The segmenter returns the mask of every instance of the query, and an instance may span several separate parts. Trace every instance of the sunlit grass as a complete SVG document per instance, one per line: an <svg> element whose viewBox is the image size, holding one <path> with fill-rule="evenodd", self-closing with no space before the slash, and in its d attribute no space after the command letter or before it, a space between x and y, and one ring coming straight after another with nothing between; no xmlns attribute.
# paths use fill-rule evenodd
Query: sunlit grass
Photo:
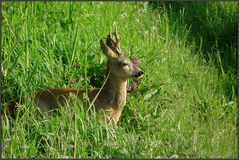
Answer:
<svg viewBox="0 0 239 160"><path fill-rule="evenodd" d="M59 87L77 87L81 88L92 87L91 78L95 76L100 78L93 84L99 86L103 83L106 60L100 49L99 40L107 35L109 29L117 25L118 31L122 39L121 49L130 57L140 59L145 75L137 91L131 94L118 125L113 127L106 126L99 123L96 115L81 110L81 102L76 101L77 111L76 156L82 158L90 157L95 158L110 158L114 157L123 158L164 158L168 157L191 158L222 158L237 157L237 108L236 93L234 93L235 81L235 75L226 72L222 75L222 70L216 66L213 59L205 60L202 55L203 51L199 49L197 41L188 41L188 37L191 31L188 25L180 23L187 19L181 10L178 21L173 21L172 12L167 12L166 8L159 10L152 9L147 3L123 2L45 2L30 3L24 2L13 3L7 2L2 4L3 11L2 34L3 59L2 63L5 75L2 85L2 102L4 107L11 100L20 99L20 107L16 120L11 120L3 115L3 158L45 157L43 158L73 158L74 134L73 106L69 104L50 117L40 112L32 100L38 90ZM232 51L236 53L236 48L232 47ZM215 48L216 52L221 50Z"/></svg>

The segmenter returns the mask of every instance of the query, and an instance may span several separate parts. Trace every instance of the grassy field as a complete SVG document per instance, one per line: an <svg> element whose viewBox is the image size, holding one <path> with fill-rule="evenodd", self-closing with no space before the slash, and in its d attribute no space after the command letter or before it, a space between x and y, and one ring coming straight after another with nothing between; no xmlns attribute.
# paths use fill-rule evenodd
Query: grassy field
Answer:
<svg viewBox="0 0 239 160"><path fill-rule="evenodd" d="M19 99L19 110L15 120L11 120L4 113L3 118L3 158L24 158L28 157L43 158L72 158L75 152L77 157L82 158L90 157L95 158L157 158L237 158L237 98L236 66L237 49L236 40L229 43L218 43L223 41L223 37L230 38L237 32L232 24L237 24L237 2L195 3L194 11L198 14L191 14L189 7L192 3L182 3L182 7L171 4L153 4L134 2L43 2L32 3L22 2L4 2L2 6L2 63L4 75L2 85L2 104L4 108L10 100ZM145 75L137 91L131 93L118 125L114 127L106 126L98 123L96 114L81 112L81 107L77 107L76 126L72 119L74 107L70 106L60 109L58 114L48 117L39 111L32 100L35 94L39 90L58 87L98 87L103 84L106 59L100 49L99 40L105 37L110 29L116 26L122 39L122 50L132 58L139 58ZM193 22L194 17L200 24L197 31L197 22ZM225 54L230 55L230 59L225 58ZM77 106L81 106L81 102L76 101ZM77 140L74 144L74 134ZM212 44L209 48L206 44ZM73 128L77 129L75 134ZM226 24L219 28L222 24Z"/></svg>

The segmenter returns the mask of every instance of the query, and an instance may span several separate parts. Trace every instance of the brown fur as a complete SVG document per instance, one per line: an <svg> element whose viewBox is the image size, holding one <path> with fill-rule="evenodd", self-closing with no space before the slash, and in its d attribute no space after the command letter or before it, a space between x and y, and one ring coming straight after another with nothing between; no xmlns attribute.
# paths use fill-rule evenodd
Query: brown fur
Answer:
<svg viewBox="0 0 239 160"><path fill-rule="evenodd" d="M118 37L117 33L111 34L111 33L107 36L106 45L101 39L100 44L103 52L108 58L107 69L107 73L109 76L104 87L100 91L100 88L93 89L87 91L87 95L91 103L95 98L94 104L96 112L105 111L107 116L103 116L101 120L105 122L108 120L116 124L119 120L123 109L126 103L127 89L126 91L127 84L127 80L132 77L140 77L143 75L143 71L135 65L134 65L130 59L123 55L122 51L119 47L119 43L121 39ZM46 91L38 92L36 96L36 104L40 107L42 111L49 111L57 108L59 104L64 105L67 99L71 99L70 94L77 95L80 99L84 101L84 94L86 90L79 89L75 88L59 88L55 89L51 89ZM116 43L112 37L113 35L116 37ZM10 108L13 108L14 104L10 104Z"/></svg>

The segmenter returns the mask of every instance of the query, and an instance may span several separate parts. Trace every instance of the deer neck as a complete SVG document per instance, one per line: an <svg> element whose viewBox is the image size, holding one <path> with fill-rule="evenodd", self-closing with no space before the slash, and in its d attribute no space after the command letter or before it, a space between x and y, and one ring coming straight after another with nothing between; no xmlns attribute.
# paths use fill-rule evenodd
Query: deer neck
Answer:
<svg viewBox="0 0 239 160"><path fill-rule="evenodd" d="M115 110L116 108L123 109L124 106L126 102L127 91L126 86L127 88L127 79L120 79L110 72L109 74L110 74L105 86L105 91L107 92L106 96L107 95L109 99L109 102L114 106Z"/></svg>

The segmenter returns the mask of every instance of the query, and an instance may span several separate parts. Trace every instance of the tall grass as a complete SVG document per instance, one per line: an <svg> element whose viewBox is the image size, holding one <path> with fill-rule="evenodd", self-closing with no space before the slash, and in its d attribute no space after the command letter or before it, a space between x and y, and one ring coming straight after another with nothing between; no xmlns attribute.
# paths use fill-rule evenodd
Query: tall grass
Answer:
<svg viewBox="0 0 239 160"><path fill-rule="evenodd" d="M170 13L171 24L177 21L178 25L187 26L190 31L188 38L189 43L193 40L197 43L197 49L201 50L203 54L203 58L207 59L214 60L214 65L220 69L222 73L227 72L231 72L232 74L236 74L237 62L237 6L235 2L196 2L198 3L192 2L183 3L177 2L163 2L165 3L150 2L152 8L160 10L165 9ZM177 14L180 13L180 16Z"/></svg>
<svg viewBox="0 0 239 160"><path fill-rule="evenodd" d="M188 43L188 37L191 33L187 25L182 25L179 21L184 15L180 12L178 21L172 22L172 14L165 9L159 10L152 10L147 3L123 2L33 2L6 2L2 4L3 10L2 34L3 54L3 67L5 75L2 84L2 101L4 108L9 100L16 99L20 100L18 115L14 121L3 114L3 158L24 158L28 157L49 158L72 158L74 153L74 134L76 134L76 157L110 158L114 157L123 158L161 158L172 157L190 158L200 157L235 158L237 154L237 108L236 95L233 88L235 83L227 83L233 75L226 73L222 76L212 61L206 61L201 58L203 51L197 49L196 40ZM73 117L74 107L69 104L50 117L40 112L32 100L38 90L59 87L75 87L84 88L99 86L103 83L106 60L99 47L99 40L105 37L108 32L116 24L122 39L122 50L131 57L139 58L146 74L137 91L131 94L118 125L113 127L99 124L96 115L89 112L84 112L81 108L81 102L76 100L76 133L74 133L74 124ZM225 93L225 84L228 89ZM96 76L99 80L93 80ZM236 50L232 44L232 49Z"/></svg>

